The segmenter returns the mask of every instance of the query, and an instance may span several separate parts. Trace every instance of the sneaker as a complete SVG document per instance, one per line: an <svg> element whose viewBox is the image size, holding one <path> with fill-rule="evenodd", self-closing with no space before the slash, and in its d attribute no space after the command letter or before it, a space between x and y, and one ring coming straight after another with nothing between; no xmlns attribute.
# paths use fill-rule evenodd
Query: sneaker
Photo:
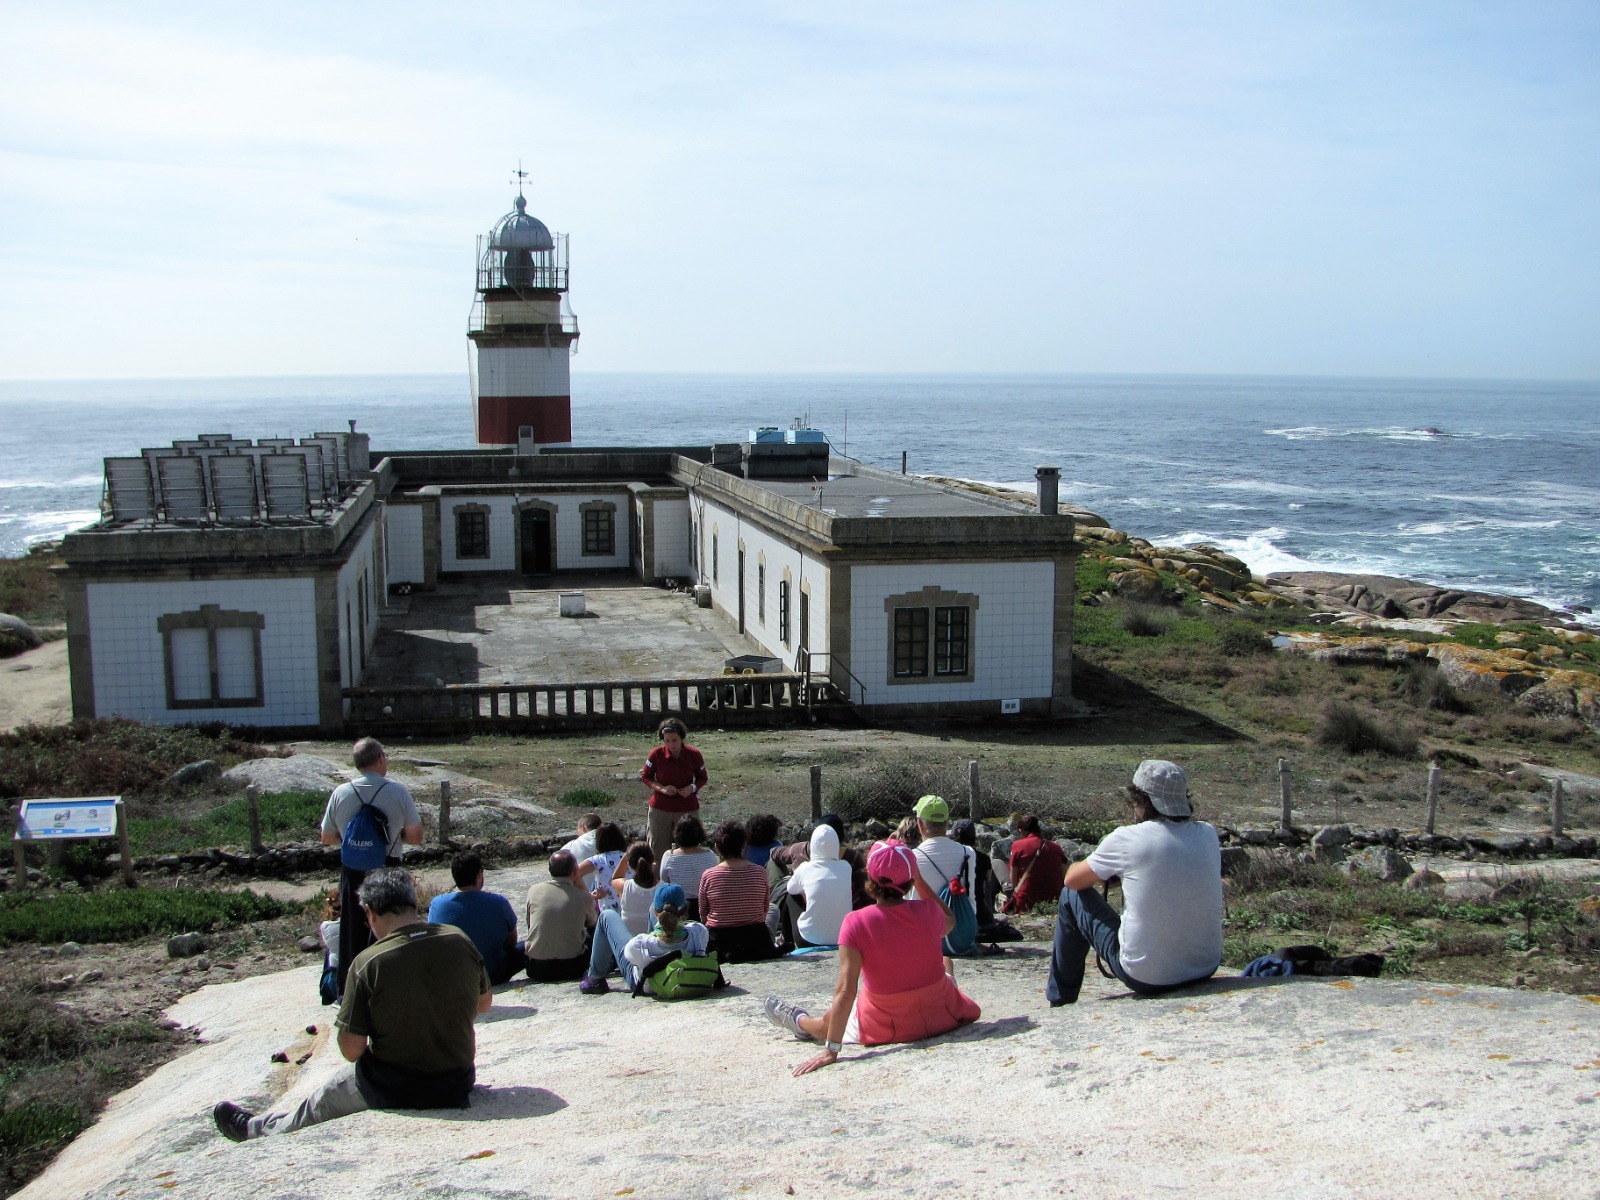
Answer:
<svg viewBox="0 0 1600 1200"><path fill-rule="evenodd" d="M808 1041L812 1039L800 1029L799 1019L810 1015L793 1002L788 1002L776 996L768 996L764 1003L764 1009L768 1018L772 1023L794 1035L798 1039Z"/></svg>
<svg viewBox="0 0 1600 1200"><path fill-rule="evenodd" d="M242 1142L250 1137L249 1124L254 1115L232 1102L220 1102L213 1108L213 1117L219 1131L231 1141Z"/></svg>
<svg viewBox="0 0 1600 1200"><path fill-rule="evenodd" d="M607 981L603 978L594 978L586 976L579 982L579 989L582 994L588 995L605 994L611 990Z"/></svg>

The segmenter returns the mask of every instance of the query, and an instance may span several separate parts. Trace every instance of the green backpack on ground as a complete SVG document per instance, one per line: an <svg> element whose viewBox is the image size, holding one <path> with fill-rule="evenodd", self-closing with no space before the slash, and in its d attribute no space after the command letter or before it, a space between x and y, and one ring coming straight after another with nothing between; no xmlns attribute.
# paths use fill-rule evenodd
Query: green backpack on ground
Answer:
<svg viewBox="0 0 1600 1200"><path fill-rule="evenodd" d="M634 997L644 994L645 981L649 981L650 991L656 998L670 1000L700 998L710 993L713 989L725 985L716 955L685 956L681 951L675 951L652 962L644 968L633 991Z"/></svg>

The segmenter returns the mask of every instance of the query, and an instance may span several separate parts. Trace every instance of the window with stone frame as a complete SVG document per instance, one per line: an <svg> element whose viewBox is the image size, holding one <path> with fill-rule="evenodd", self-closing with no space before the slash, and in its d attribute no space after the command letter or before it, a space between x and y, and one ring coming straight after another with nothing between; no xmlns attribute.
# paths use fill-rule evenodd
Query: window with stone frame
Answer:
<svg viewBox="0 0 1600 1200"><path fill-rule="evenodd" d="M609 557L615 554L616 503L604 501L591 501L580 505L583 536L582 555Z"/></svg>
<svg viewBox="0 0 1600 1200"><path fill-rule="evenodd" d="M711 574L713 584L719 584L719 543L717 531L713 529L711 540Z"/></svg>
<svg viewBox="0 0 1600 1200"><path fill-rule="evenodd" d="M221 609L220 605L202 605L198 610L164 615L156 621L163 640L163 660L168 709L236 707L259 707L264 704L261 632L266 622L262 613Z"/></svg>
<svg viewBox="0 0 1600 1200"><path fill-rule="evenodd" d="M791 581L786 578L779 581L777 596L777 610L778 636L780 641L787 646L790 641L790 605Z"/></svg>
<svg viewBox="0 0 1600 1200"><path fill-rule="evenodd" d="M759 624L765 625L766 621L766 566L764 562L758 562L757 569L757 615Z"/></svg>
<svg viewBox="0 0 1600 1200"><path fill-rule="evenodd" d="M889 615L889 683L937 682L942 683L971 681L974 677L974 623L980 599L974 594L956 593L932 585L919 591L886 598L885 607Z"/></svg>
<svg viewBox="0 0 1600 1200"><path fill-rule="evenodd" d="M486 559L490 557L490 545L489 528L490 510L487 506L474 505L470 506L458 506L454 509L456 526L456 558L461 559Z"/></svg>

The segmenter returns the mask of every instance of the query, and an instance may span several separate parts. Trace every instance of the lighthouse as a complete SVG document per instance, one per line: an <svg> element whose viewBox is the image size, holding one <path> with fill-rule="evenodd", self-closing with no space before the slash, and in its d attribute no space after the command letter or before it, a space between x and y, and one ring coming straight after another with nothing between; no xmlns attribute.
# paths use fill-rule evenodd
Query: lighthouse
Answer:
<svg viewBox="0 0 1600 1200"><path fill-rule="evenodd" d="M479 237L476 296L467 333L473 343L472 384L476 438L480 445L565 444L572 442L569 356L580 331L567 302L568 266L567 235L552 235L544 223L527 213L527 203L519 188L513 210L500 219L488 234Z"/></svg>

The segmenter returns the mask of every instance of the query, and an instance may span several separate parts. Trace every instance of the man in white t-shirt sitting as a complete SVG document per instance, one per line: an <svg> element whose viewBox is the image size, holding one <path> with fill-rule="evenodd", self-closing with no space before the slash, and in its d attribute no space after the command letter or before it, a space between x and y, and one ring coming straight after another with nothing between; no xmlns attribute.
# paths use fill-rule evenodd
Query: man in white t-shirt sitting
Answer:
<svg viewBox="0 0 1600 1200"><path fill-rule="evenodd" d="M1213 826L1193 820L1186 776L1181 767L1162 759L1141 761L1127 790L1135 821L1108 834L1086 860L1070 866L1062 892L1046 996L1052 1008L1076 1002L1081 988L1087 952L1092 948L1115 976L1139 995L1156 994L1210 978L1221 964L1223 901L1220 846ZM1120 878L1125 904L1120 917L1093 887Z"/></svg>
<svg viewBox="0 0 1600 1200"><path fill-rule="evenodd" d="M571 855L575 863L583 862L597 853L596 846L597 832L603 823L601 816L595 813L588 813L580 818L577 825L577 836L562 846L561 850Z"/></svg>
<svg viewBox="0 0 1600 1200"><path fill-rule="evenodd" d="M950 818L948 802L936 795L924 795L914 807L922 840L915 850L919 869L929 885L938 888L961 876L965 866L964 886L970 894L976 895L976 851L947 836ZM919 895L919 899L936 899Z"/></svg>

